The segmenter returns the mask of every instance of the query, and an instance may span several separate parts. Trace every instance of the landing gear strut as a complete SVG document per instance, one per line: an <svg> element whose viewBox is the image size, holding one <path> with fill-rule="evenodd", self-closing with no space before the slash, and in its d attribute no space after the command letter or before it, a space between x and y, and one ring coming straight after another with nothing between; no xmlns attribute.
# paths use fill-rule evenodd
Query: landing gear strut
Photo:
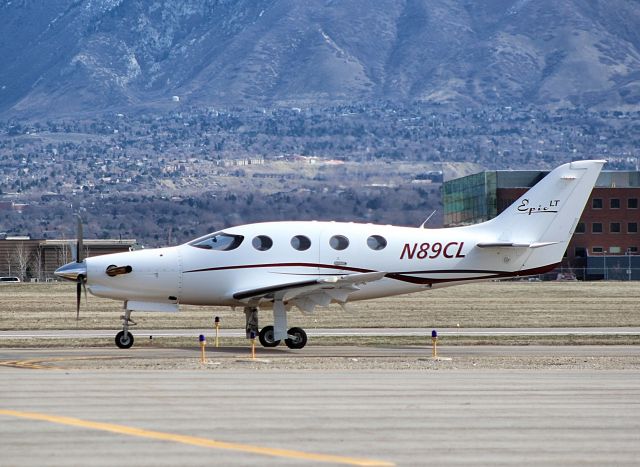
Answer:
<svg viewBox="0 0 640 467"><path fill-rule="evenodd" d="M124 315L120 316L123 321L123 330L117 333L115 339L116 346L122 349L127 349L131 347L134 342L134 338L132 334L128 330L130 324L135 325L136 323L130 318L131 310L126 309L126 301Z"/></svg>
<svg viewBox="0 0 640 467"><path fill-rule="evenodd" d="M247 339L251 338L251 333L253 333L255 338L258 333L259 322L258 319L258 308L254 307L245 307L244 310L246 321L245 329L246 333L246 337Z"/></svg>

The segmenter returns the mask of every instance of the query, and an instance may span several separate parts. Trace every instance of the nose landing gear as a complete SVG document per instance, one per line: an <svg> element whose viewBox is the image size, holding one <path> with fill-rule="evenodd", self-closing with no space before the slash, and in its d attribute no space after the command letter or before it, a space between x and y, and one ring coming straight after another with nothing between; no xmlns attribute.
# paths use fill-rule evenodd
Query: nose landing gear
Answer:
<svg viewBox="0 0 640 467"><path fill-rule="evenodd" d="M115 343L118 348L124 349L128 349L132 346L134 342L134 338L128 329L130 325L136 325L135 321L130 318L131 310L126 309L126 301L125 303L125 311L121 318L123 321L123 330L117 333L115 337Z"/></svg>

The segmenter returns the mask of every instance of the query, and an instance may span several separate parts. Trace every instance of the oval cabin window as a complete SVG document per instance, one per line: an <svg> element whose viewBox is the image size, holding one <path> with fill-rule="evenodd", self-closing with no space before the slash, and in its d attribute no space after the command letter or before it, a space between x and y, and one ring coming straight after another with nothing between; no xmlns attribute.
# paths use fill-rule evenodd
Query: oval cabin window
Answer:
<svg viewBox="0 0 640 467"><path fill-rule="evenodd" d="M385 238L381 236L377 235L374 235L367 238L367 245L373 250L380 250L384 249L387 245L387 242Z"/></svg>
<svg viewBox="0 0 640 467"><path fill-rule="evenodd" d="M345 236L339 235L335 235L330 239L329 243L331 247L335 250L342 250L346 249L349 245L349 241Z"/></svg>
<svg viewBox="0 0 640 467"><path fill-rule="evenodd" d="M273 243L272 239L270 237L263 235L258 235L260 236L256 236L252 241L252 244L254 248L260 251L264 251L268 250L272 247Z"/></svg>
<svg viewBox="0 0 640 467"><path fill-rule="evenodd" d="M311 242L309 238L303 235L295 235L291 240L291 244L293 248L299 251L304 251L310 248L311 244Z"/></svg>

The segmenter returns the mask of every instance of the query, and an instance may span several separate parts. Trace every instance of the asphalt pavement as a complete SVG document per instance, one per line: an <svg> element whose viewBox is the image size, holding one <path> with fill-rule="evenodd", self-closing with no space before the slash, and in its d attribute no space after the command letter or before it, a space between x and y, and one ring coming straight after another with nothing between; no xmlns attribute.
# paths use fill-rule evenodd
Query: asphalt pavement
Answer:
<svg viewBox="0 0 640 467"><path fill-rule="evenodd" d="M251 369L216 370L61 370L0 367L0 466L111 466L119 463L138 466L211 465L519 465L637 465L640 454L640 372L632 370L614 371L545 369L541 370L353 371L313 371L285 370L257 372Z"/></svg>

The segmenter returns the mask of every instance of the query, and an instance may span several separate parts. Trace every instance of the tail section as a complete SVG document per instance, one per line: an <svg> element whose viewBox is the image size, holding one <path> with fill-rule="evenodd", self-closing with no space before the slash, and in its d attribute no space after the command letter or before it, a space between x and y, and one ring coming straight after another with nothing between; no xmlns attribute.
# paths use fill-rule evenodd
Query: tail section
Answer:
<svg viewBox="0 0 640 467"><path fill-rule="evenodd" d="M569 240L581 215L605 161L601 160L570 162L555 169L498 216L487 223L491 228L501 232L499 239L527 243L564 242Z"/></svg>
<svg viewBox="0 0 640 467"><path fill-rule="evenodd" d="M530 254L525 254L521 269L532 269L560 262L583 211L600 172L606 161L601 160L571 162L556 168L497 217L487 222L478 225L486 241L479 243L477 247L510 248L525 248Z"/></svg>

